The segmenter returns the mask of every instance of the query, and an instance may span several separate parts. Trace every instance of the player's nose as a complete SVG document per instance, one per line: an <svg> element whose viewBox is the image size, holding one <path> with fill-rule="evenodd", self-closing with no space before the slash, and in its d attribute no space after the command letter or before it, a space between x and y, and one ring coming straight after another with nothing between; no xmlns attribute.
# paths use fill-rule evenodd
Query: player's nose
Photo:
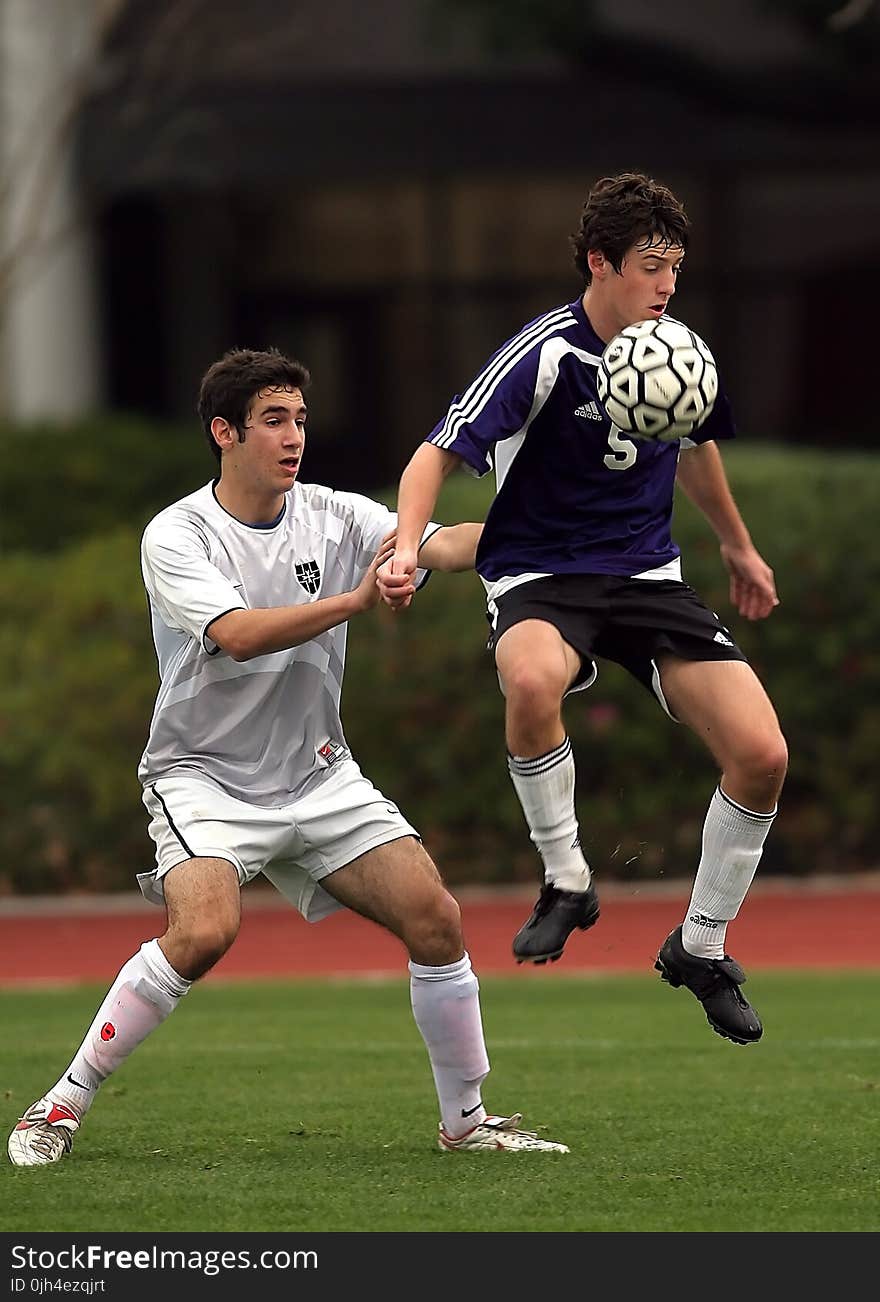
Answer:
<svg viewBox="0 0 880 1302"><path fill-rule="evenodd" d="M675 277L671 267L662 273L658 288L666 298L670 298L676 291Z"/></svg>

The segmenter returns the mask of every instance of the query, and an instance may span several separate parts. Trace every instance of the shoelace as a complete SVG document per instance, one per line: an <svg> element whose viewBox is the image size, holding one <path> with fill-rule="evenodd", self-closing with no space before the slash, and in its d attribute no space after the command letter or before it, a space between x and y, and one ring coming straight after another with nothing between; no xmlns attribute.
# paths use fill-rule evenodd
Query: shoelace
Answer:
<svg viewBox="0 0 880 1302"><path fill-rule="evenodd" d="M32 1127L32 1136L29 1141L32 1148L43 1157L50 1158L54 1155L59 1139L67 1153L71 1151L73 1137L71 1132L64 1127L49 1126L46 1122L38 1123Z"/></svg>

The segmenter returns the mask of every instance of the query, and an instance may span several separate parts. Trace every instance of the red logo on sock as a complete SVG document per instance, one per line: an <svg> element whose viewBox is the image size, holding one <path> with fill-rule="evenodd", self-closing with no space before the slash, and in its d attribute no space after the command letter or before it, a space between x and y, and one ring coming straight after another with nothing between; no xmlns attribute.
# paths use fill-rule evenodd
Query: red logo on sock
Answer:
<svg viewBox="0 0 880 1302"><path fill-rule="evenodd" d="M102 1027L100 1032L102 1040L106 1042L112 1040L116 1035L116 1027L110 1022L106 1022Z"/></svg>

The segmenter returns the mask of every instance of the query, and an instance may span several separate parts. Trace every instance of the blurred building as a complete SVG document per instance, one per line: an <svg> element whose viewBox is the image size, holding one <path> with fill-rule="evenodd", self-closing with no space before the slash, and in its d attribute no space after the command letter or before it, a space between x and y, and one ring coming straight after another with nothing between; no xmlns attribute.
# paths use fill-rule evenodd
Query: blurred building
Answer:
<svg viewBox="0 0 880 1302"><path fill-rule="evenodd" d="M779 439L867 441L874 428L863 338L880 288L876 233L880 226L880 99L867 56L880 50L877 16L871 3L812 4L670 0L661 7L637 0L551 6L551 28L540 4L499 6L474 0L284 0L211 0L0 0L4 52L0 89L20 131L40 133L38 116L25 126L21 96L43 105L74 77L71 137L59 136L61 232L3 304L6 342L1 382L8 411L22 416L63 415L99 402L161 416L190 417L200 370L229 345L276 345L306 360L315 376L310 476L368 488L392 482L410 451L494 347L532 316L581 292L567 248L589 183L605 172L639 167L667 181L685 199L696 230L676 308L714 347L744 431Z"/></svg>

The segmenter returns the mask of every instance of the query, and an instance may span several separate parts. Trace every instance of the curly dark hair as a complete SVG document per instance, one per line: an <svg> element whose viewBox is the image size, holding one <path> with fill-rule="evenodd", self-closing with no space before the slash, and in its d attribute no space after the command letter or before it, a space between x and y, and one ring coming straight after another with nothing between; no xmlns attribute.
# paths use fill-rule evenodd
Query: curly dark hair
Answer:
<svg viewBox="0 0 880 1302"><path fill-rule="evenodd" d="M310 381L309 372L303 364L284 355L275 348L262 351L233 348L212 364L203 376L200 385L197 410L210 447L217 460L221 463L221 451L211 432L212 419L220 415L238 432L240 441L244 440L244 432L254 397L264 390L287 390L298 388L304 393Z"/></svg>
<svg viewBox="0 0 880 1302"><path fill-rule="evenodd" d="M589 250L599 250L619 275L626 252L638 243L648 245L658 238L668 247L687 248L690 223L683 206L670 189L644 174L635 171L599 179L591 189L584 204L579 227L570 240L574 255L574 262L586 285L591 284L592 276L588 263Z"/></svg>

